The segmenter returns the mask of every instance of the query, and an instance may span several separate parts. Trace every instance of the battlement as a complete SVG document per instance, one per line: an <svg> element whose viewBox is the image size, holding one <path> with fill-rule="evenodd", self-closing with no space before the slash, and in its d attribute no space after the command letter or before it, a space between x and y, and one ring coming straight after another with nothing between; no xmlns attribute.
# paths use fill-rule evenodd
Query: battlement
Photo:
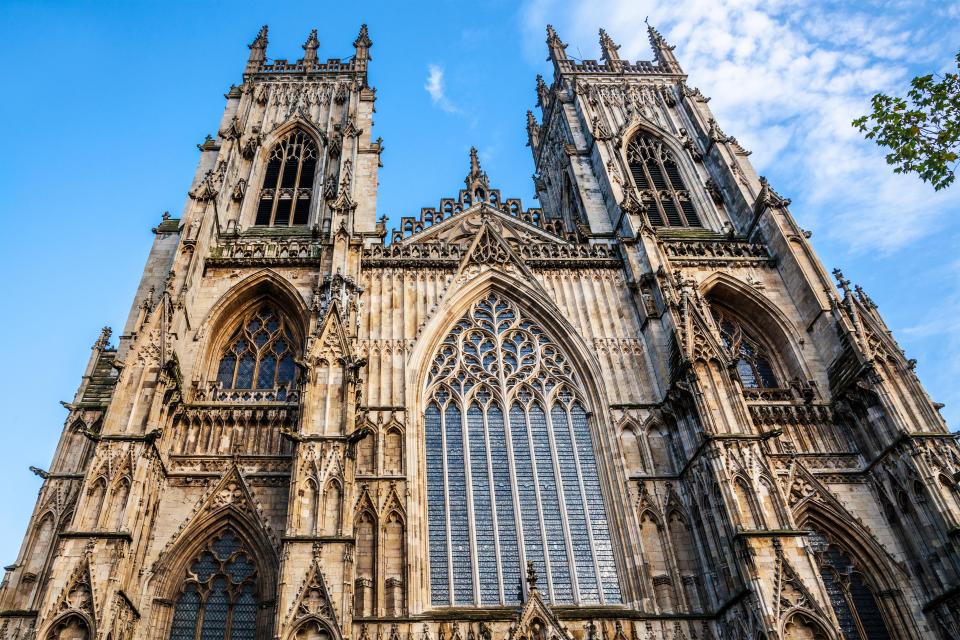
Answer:
<svg viewBox="0 0 960 640"><path fill-rule="evenodd" d="M352 58L339 59L331 58L324 62L307 63L303 59L299 59L294 62L279 58L269 62L265 62L258 67L255 73L262 74L274 74L295 73L299 74L310 73L338 73L359 71Z"/></svg>
<svg viewBox="0 0 960 640"><path fill-rule="evenodd" d="M654 61L638 61L634 62L624 61L619 61L619 65L614 65L606 62L589 59L579 60L566 59L557 62L558 70L564 74L577 74L581 73L589 74L646 75L676 75L677 72Z"/></svg>
<svg viewBox="0 0 960 640"><path fill-rule="evenodd" d="M244 74L244 80L259 76L274 77L281 74L294 74L301 76L340 74L361 74L365 76L367 64L370 59L369 50L372 45L366 25L362 25L358 36L354 43L354 55L346 58L329 58L323 63L317 57L319 42L316 29L312 30L303 46L304 56L292 62L286 58L267 59L268 27L264 25L253 42L249 45L250 53Z"/></svg>

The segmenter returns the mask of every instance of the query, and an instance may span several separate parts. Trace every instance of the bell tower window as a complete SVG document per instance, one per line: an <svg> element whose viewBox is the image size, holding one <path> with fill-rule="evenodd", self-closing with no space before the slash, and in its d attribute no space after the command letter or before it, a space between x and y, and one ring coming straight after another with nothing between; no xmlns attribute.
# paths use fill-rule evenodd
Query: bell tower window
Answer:
<svg viewBox="0 0 960 640"><path fill-rule="evenodd" d="M317 146L313 139L303 131L295 130L274 146L268 159L259 201L255 222L256 226L301 226L307 224L313 191L313 187L318 155Z"/></svg>
<svg viewBox="0 0 960 640"><path fill-rule="evenodd" d="M702 223L697 213L672 152L662 141L648 134L640 133L630 141L627 151L628 161L631 173L649 222L653 227L703 227Z"/></svg>
<svg viewBox="0 0 960 640"><path fill-rule="evenodd" d="M288 389L295 379L294 347L296 343L291 330L284 318L271 305L262 305L247 316L231 337L221 356L217 372L217 380L223 389Z"/></svg>
<svg viewBox="0 0 960 640"><path fill-rule="evenodd" d="M735 361L737 373L744 388L757 389L763 388L772 389L779 387L778 381L766 349L742 324L715 306L712 310L724 344L730 351Z"/></svg>
<svg viewBox="0 0 960 640"><path fill-rule="evenodd" d="M260 605L257 588L257 567L233 530L228 528L212 539L197 556L187 572L180 594L176 600L169 640L256 640L258 611Z"/></svg>

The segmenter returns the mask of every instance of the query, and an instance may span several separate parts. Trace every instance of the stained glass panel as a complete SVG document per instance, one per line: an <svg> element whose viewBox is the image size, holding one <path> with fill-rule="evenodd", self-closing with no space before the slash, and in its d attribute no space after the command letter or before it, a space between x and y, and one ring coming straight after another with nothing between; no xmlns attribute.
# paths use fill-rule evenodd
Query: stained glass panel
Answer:
<svg viewBox="0 0 960 640"><path fill-rule="evenodd" d="M183 589L176 603L171 625L170 640L255 640L259 602L256 591L256 565L244 551L240 539L229 527L212 538L190 566ZM197 628L199 619L203 623Z"/></svg>
<svg viewBox="0 0 960 640"><path fill-rule="evenodd" d="M445 604L449 602L449 585L444 477L443 448L442 444L440 411L436 404L430 403L425 414L425 439L428 493L429 550L432 600L433 604Z"/></svg>
<svg viewBox="0 0 960 640"><path fill-rule="evenodd" d="M468 517L463 439L460 409L451 403L446 409L444 419L447 461L447 473L450 537L452 556L452 570L454 590L453 601L459 604L472 604L474 596L472 559L473 555L470 544L470 533L471 529Z"/></svg>
<svg viewBox="0 0 960 640"><path fill-rule="evenodd" d="M541 578L539 590L555 603L620 603L620 594L587 413L580 401L580 386L566 357L537 324L523 317L514 304L501 296L491 295L476 302L445 338L428 370L428 404L425 419L432 604L436 605L515 604L523 599L524 562L531 561ZM511 407L505 422L500 400ZM459 407L469 407L464 417Z"/></svg>
<svg viewBox="0 0 960 640"><path fill-rule="evenodd" d="M269 305L264 305L249 314L236 331L221 358L217 371L217 379L223 389L275 389L293 382L296 372L291 345L291 333Z"/></svg>
<svg viewBox="0 0 960 640"><path fill-rule="evenodd" d="M170 640L194 640L200 604L200 595L195 584L188 584L177 600L171 629Z"/></svg>

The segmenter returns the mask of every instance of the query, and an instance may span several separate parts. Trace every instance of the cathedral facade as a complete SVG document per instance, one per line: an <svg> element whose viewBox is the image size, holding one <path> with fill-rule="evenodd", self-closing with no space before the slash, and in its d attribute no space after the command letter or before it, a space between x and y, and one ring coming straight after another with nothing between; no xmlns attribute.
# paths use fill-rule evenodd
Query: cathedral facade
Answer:
<svg viewBox="0 0 960 640"><path fill-rule="evenodd" d="M96 342L49 470L34 469L44 482L18 558L7 568L0 592L0 639L83 640L758 640L960 639L960 449L868 295L835 272L835 285L781 196L753 170L744 147L725 133L659 33L650 28L653 61L626 61L601 29L602 60L572 60L552 27L546 30L553 80L536 79L538 116L526 114L539 209L499 192L472 151L463 187L391 228L375 215L381 140L370 135L376 93L367 80L372 42L362 27L351 58L320 60L315 30L299 60L267 59L267 27L252 42L242 84L230 88L217 135L199 144L200 162L181 217L161 220L129 317L114 347L107 328Z"/></svg>

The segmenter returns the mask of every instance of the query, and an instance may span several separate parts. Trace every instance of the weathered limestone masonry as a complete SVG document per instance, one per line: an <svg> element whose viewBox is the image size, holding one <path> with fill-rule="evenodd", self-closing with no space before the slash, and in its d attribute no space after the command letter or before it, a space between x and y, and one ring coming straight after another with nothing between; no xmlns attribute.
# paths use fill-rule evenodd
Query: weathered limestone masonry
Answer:
<svg viewBox="0 0 960 640"><path fill-rule="evenodd" d="M362 27L351 58L320 61L315 30L297 62L267 58L267 27L252 42L242 85L230 87L218 133L199 145L201 159L181 219L163 217L126 325L115 348L108 328L97 341L48 472L22 547L0 587L0 638L89 639L563 640L960 638L960 450L869 297L836 272L839 294L781 196L749 165L748 152L722 130L657 30L649 30L655 61L630 63L601 29L602 61L572 61L552 27L547 29L553 80L536 79L540 118L526 114L540 209L528 209L491 186L474 150L464 188L389 232L375 212L381 141L371 136L375 91L366 80L372 42Z"/></svg>

